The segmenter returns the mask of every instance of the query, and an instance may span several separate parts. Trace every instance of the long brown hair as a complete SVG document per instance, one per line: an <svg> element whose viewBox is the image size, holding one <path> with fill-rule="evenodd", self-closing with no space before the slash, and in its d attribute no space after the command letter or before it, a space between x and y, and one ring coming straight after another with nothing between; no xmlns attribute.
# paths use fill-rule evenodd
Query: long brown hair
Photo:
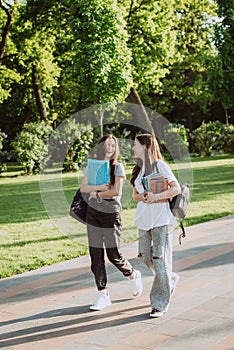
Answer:
<svg viewBox="0 0 234 350"><path fill-rule="evenodd" d="M154 136L150 134L142 134L137 136L136 137L137 141L142 145L146 145L145 152L145 175L147 175L151 174L154 170L154 165L158 160L159 159L163 159L158 142ZM135 159L136 163L136 164L133 169L130 181L131 185L135 186L134 185L135 179L136 179L141 169L143 164L141 159Z"/></svg>
<svg viewBox="0 0 234 350"><path fill-rule="evenodd" d="M105 141L109 139L113 139L115 143L115 151L112 158L109 162L110 170L110 184L113 185L114 185L115 181L115 174L114 176L115 168L115 164L117 163L119 154L119 147L117 138L113 135L111 134L107 134L100 138L97 146L97 150L96 155L97 153L97 159L102 160L104 159L106 150L105 149Z"/></svg>

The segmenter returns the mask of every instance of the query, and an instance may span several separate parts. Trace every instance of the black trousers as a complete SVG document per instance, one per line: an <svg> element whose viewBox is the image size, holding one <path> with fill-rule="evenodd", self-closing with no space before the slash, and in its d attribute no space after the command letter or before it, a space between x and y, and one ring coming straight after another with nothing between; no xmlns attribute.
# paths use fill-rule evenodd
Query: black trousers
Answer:
<svg viewBox="0 0 234 350"><path fill-rule="evenodd" d="M120 205L115 199L107 200L103 199L101 203L98 203L96 199L90 199L89 206L87 212L87 229L88 233L89 249L91 260L91 271L93 272L98 290L102 290L106 288L107 282L107 277L105 265L105 253L104 249L106 250L106 254L110 262L116 266L123 274L125 276L130 276L133 272L133 268L127 259L123 256L119 250L120 238L122 231L122 226L120 212Z"/></svg>

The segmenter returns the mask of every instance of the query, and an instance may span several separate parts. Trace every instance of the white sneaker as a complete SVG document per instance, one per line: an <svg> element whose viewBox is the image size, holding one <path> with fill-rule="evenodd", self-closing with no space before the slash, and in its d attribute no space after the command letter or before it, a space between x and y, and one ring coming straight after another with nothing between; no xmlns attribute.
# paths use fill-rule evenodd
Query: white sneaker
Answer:
<svg viewBox="0 0 234 350"><path fill-rule="evenodd" d="M161 311L156 309L152 309L152 310L149 316L152 318L158 318L162 316L166 313L166 310Z"/></svg>
<svg viewBox="0 0 234 350"><path fill-rule="evenodd" d="M90 310L98 311L106 307L111 305L111 302L110 297L108 291L106 294L100 291L99 291L95 300L91 306L90 305Z"/></svg>
<svg viewBox="0 0 234 350"><path fill-rule="evenodd" d="M174 273L173 272L172 279L172 283L171 296L172 296L178 283L180 278L178 274Z"/></svg>
<svg viewBox="0 0 234 350"><path fill-rule="evenodd" d="M130 279L130 281L132 285L132 292L133 296L140 296L142 294L143 288L141 274L141 272L137 270L134 271L135 276L134 279Z"/></svg>

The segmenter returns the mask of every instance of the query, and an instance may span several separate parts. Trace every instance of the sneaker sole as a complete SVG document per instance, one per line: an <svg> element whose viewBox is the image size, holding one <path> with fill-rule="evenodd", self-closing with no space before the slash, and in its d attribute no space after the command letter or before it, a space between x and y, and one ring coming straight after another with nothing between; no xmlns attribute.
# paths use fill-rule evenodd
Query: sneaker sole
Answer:
<svg viewBox="0 0 234 350"><path fill-rule="evenodd" d="M99 311L109 306L111 306L111 304L107 305L106 305L100 308L94 306L90 306L90 310L93 311Z"/></svg>
<svg viewBox="0 0 234 350"><path fill-rule="evenodd" d="M152 318L157 318L161 317L166 314L166 311L161 312L163 313L157 314L151 314L149 315L151 319Z"/></svg>
<svg viewBox="0 0 234 350"><path fill-rule="evenodd" d="M133 293L131 294L135 297L140 296L142 294L142 290L141 292L135 294Z"/></svg>

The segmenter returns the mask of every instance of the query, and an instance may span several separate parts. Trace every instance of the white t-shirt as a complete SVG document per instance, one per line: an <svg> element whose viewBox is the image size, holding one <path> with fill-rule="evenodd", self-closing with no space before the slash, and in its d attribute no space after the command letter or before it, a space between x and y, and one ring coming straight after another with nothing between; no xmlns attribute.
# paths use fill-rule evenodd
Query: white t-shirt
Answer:
<svg viewBox="0 0 234 350"><path fill-rule="evenodd" d="M136 226L140 229L145 230L149 230L153 228L168 225L173 227L177 225L176 220L174 216L171 212L168 202L161 202L157 203L147 204L141 201L137 205L135 221ZM157 164L158 170L160 174L167 178L169 183L172 181L177 181L172 171L168 165L162 160L158 160ZM144 168L142 168L137 177L135 181L135 186L136 190L140 193L144 193L144 188L141 181L144 174Z"/></svg>

